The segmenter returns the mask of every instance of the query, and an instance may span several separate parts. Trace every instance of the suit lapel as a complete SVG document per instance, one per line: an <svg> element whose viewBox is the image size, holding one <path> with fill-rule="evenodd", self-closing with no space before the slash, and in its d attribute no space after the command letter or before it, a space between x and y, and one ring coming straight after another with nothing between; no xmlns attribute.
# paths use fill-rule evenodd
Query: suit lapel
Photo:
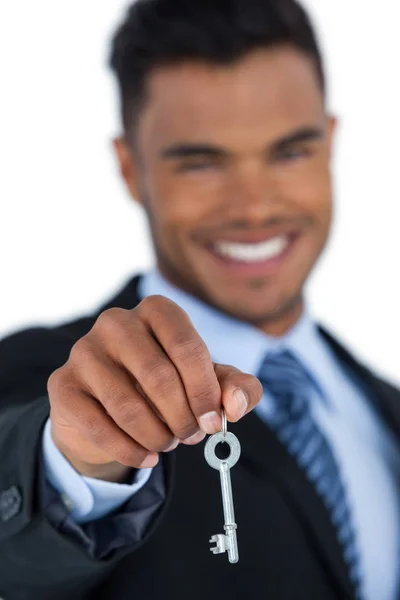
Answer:
<svg viewBox="0 0 400 600"><path fill-rule="evenodd" d="M365 387L366 392L377 410L379 415L395 436L395 438L400 442L400 395L398 389L375 376L370 370L360 363L324 328L319 327L319 331L328 344L331 346L340 361L351 368L355 374L359 376Z"/></svg>

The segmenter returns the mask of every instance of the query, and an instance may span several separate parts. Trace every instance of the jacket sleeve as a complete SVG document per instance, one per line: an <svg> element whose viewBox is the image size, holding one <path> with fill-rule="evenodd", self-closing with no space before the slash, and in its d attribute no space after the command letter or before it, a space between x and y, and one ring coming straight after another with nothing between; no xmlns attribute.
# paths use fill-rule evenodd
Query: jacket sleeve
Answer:
<svg viewBox="0 0 400 600"><path fill-rule="evenodd" d="M51 423L49 419L45 425L42 443L42 456L46 480L58 493L76 523L83 524L101 519L119 509L138 493L148 482L152 474L152 468L140 469L130 469L126 482L121 483L105 481L84 476L78 473L57 447L53 440L51 432Z"/></svg>
<svg viewBox="0 0 400 600"><path fill-rule="evenodd" d="M59 512L59 521L51 523L47 516L48 507L44 501L43 488L44 475L41 454L41 444L44 426L49 416L49 404L47 394L47 381L50 374L67 360L70 346L67 342L55 339L52 331L35 329L20 333L0 342L0 590L0 597L22 600L71 600L84 600L91 591L99 585L126 555L134 552L157 527L164 514L166 502L159 498L159 506L146 530L130 536L122 546L117 542L107 555L101 558L90 552L90 546L93 542L93 532L77 527L78 531L68 528L66 516ZM154 472L163 478L162 482L168 498L171 481L172 457L165 457L162 467ZM114 522L101 518L95 535L116 541L110 532L115 532ZM135 522L126 504L123 511L108 518L124 518L124 528L130 520L130 531L135 533ZM146 510L146 497L142 497L143 510ZM146 486L139 494L146 491Z"/></svg>

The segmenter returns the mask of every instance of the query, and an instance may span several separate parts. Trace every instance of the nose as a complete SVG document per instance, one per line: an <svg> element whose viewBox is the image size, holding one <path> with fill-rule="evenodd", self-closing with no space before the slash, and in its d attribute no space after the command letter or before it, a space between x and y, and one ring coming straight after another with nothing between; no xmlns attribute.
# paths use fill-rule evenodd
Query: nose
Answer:
<svg viewBox="0 0 400 600"><path fill-rule="evenodd" d="M276 209L279 198L278 192L265 166L262 168L255 165L248 165L247 168L238 169L236 173L233 173L229 184L228 205L226 208L231 217L253 224L258 224L267 220Z"/></svg>

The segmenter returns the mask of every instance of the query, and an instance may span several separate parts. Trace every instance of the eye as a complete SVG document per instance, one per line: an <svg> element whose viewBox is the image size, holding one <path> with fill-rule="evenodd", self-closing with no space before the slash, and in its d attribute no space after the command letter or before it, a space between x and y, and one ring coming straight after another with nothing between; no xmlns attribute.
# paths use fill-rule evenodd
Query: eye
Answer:
<svg viewBox="0 0 400 600"><path fill-rule="evenodd" d="M182 165L179 167L179 171L183 172L196 171L201 171L206 170L212 168L213 165L210 163L205 162L201 163L189 164Z"/></svg>
<svg viewBox="0 0 400 600"><path fill-rule="evenodd" d="M287 147L277 152L274 159L279 162L290 162L305 158L312 154L310 147Z"/></svg>
<svg viewBox="0 0 400 600"><path fill-rule="evenodd" d="M198 172L218 169L222 167L222 162L217 160L214 158L203 158L194 160L186 161L178 166L178 172Z"/></svg>

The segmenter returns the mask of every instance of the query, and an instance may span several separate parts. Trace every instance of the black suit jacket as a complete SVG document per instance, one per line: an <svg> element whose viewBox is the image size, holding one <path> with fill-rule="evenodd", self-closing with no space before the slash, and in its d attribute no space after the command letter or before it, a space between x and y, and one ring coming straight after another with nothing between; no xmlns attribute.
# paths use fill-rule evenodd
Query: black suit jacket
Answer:
<svg viewBox="0 0 400 600"><path fill-rule="evenodd" d="M101 311L113 306L130 309L138 303L137 289L138 277L128 283L120 293L91 316L52 328L34 328L16 333L0 342L0 596L8 600L160 600L165 598L173 600L236 600L261 598L271 600L352 600L354 594L333 528L322 502L295 463L268 428L253 412L231 428L242 444L242 455L232 474L240 558L237 565L230 565L226 555L213 556L209 549L209 539L212 534L224 532L219 477L205 462L202 444L196 447L182 446L162 458L167 498L140 540L114 552L102 560L93 558L76 539L61 532L49 523L40 502L39 468L42 430L49 413L46 383L50 374L67 361L72 344L90 330ZM400 435L400 392L377 377L353 358L328 332L321 328L321 333L341 361L358 375L367 387L379 414L399 439ZM113 535L112 524L107 535Z"/></svg>

